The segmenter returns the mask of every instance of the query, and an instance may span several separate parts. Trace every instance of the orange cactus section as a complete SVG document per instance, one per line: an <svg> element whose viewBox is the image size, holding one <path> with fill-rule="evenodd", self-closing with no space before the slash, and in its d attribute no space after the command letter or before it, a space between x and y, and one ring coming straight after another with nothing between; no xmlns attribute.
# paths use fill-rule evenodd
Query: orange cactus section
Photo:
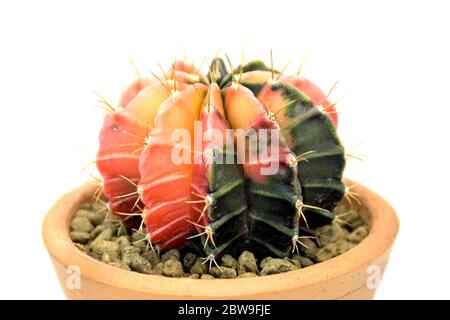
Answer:
<svg viewBox="0 0 450 320"><path fill-rule="evenodd" d="M187 86L184 91L175 93L163 103L155 119L148 144L141 155L139 170L141 176L138 189L145 207L143 213L144 221L152 243L159 246L163 250L183 244L192 226L188 221L190 217L190 207L188 203L191 199L191 189L193 162L192 144L194 131L194 121L198 120L199 114L206 91L206 86L201 85ZM178 133L182 134L175 138L171 135Z"/></svg>
<svg viewBox="0 0 450 320"><path fill-rule="evenodd" d="M156 77L155 79L150 79L145 77L141 77L131 83L122 93L119 102L119 106L123 107L127 106L128 103L144 88L153 84L157 83Z"/></svg>

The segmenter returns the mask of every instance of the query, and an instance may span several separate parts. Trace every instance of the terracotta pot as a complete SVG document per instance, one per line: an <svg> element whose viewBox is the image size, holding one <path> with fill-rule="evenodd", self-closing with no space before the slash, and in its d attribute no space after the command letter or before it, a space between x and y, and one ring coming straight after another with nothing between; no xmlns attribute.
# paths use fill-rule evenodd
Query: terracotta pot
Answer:
<svg viewBox="0 0 450 320"><path fill-rule="evenodd" d="M46 216L43 226L43 238L66 297L70 299L372 299L387 264L391 248L398 231L399 224L394 210L385 200L366 187L359 186L352 190L360 195L361 212L370 224L370 235L356 247L337 257L310 267L291 272L257 278L200 280L168 278L160 276L146 275L120 269L107 265L88 256L76 248L69 237L69 225L71 218L81 205L91 200L97 186L88 184L70 192L59 199Z"/></svg>

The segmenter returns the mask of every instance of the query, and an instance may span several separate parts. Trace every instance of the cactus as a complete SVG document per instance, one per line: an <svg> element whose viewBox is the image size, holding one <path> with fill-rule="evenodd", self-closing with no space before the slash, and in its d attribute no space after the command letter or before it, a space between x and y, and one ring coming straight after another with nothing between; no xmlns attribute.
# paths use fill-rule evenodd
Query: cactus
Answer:
<svg viewBox="0 0 450 320"><path fill-rule="evenodd" d="M249 248L257 254L286 257L303 245L301 239L314 233L309 230L331 223L334 218L333 209L346 193L341 177L345 166L345 154L336 132L337 116L334 106L328 102L328 98L314 83L297 75L287 75L268 67L261 60L232 68L230 73L224 61L216 57L210 64L206 77L193 65L184 61L176 61L167 74L154 79L139 78L123 92L118 108L106 116L100 135L100 145L97 156L97 166L103 178L104 191L111 213L121 216L124 226L145 230L147 243L160 250L179 248L200 239L205 261L213 262L224 253L238 254Z"/></svg>

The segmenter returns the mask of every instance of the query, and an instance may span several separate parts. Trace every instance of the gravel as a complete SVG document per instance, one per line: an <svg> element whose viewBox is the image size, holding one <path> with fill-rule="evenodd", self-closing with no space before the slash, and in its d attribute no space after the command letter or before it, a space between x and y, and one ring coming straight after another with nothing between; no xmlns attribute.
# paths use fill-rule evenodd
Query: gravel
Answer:
<svg viewBox="0 0 450 320"><path fill-rule="evenodd" d="M338 217L332 224L314 230L315 238L299 237L298 250L288 257L282 259L270 256L256 258L254 253L245 250L238 256L224 254L216 261L220 266L214 265L208 271L209 263L205 263L204 257L194 250L187 248L181 250L173 249L161 253L157 252L147 243L145 229L140 232L123 228L118 218L107 213L105 205L95 205L86 205L76 212L70 224L69 236L77 248L88 255L113 267L120 268L124 270L146 274L178 278L201 279L222 279L249 278L282 273L309 267L313 265L333 258L350 250L366 238L369 233L369 227L357 212L337 208L336 213Z"/></svg>

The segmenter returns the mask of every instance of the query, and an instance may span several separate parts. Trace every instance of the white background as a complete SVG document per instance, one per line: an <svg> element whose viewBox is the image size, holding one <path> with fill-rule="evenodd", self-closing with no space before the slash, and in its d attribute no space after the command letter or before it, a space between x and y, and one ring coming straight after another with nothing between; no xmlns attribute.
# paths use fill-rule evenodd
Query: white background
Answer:
<svg viewBox="0 0 450 320"><path fill-rule="evenodd" d="M156 61L167 63L176 57L182 57L185 45L189 57L200 63L205 56L212 57L218 48L238 62L243 47L247 59L259 57L268 60L269 50L273 48L275 65L281 67L292 58L291 70L295 70L306 51L310 57L304 72L326 90L337 80L341 81L331 98L344 97L339 106L341 120L339 130L347 147L365 141L351 152L364 156L365 162L349 164L347 175L376 190L392 203L400 216L401 230L377 298L450 298L448 290L450 264L448 244L450 226L448 162L450 116L448 94L450 87L450 6L448 1L292 1L127 1L0 1L0 163L1 229L0 298L64 298L41 240L40 228L45 212L60 195L90 178L82 170L94 157L98 133L103 116L97 105L94 89L115 103L121 90L136 75L127 60L132 56L142 74L157 70Z"/></svg>

